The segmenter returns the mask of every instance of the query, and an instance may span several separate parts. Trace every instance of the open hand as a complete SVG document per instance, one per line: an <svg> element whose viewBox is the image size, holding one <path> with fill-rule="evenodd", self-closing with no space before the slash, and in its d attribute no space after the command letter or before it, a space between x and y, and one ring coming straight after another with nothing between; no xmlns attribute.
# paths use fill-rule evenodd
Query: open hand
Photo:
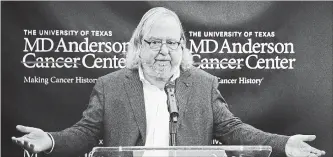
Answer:
<svg viewBox="0 0 333 157"><path fill-rule="evenodd" d="M319 150L311 146L304 141L312 141L317 137L314 135L293 135L295 136L291 136L287 142L285 149L286 155L289 157L319 157L323 155L325 155L325 151Z"/></svg>
<svg viewBox="0 0 333 157"><path fill-rule="evenodd" d="M48 134L42 130L38 128L28 127L20 125L17 125L16 128L21 132L26 133L24 136L20 137L12 137L12 141L25 149L30 152L34 153L38 153L42 151L47 151L45 150L51 149L52 145L52 141Z"/></svg>

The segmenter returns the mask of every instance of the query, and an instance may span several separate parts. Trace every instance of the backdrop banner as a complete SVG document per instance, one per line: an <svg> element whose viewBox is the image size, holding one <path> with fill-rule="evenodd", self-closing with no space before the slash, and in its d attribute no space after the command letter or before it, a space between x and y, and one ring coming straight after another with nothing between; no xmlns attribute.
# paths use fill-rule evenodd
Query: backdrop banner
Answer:
<svg viewBox="0 0 333 157"><path fill-rule="evenodd" d="M179 17L185 30L186 46L192 53L195 66L219 78L219 90L228 103L231 111L245 122L264 131L283 135L306 134L317 135L316 140L309 143L313 146L326 151L326 156L332 156L332 18L332 2L196 2L160 2L150 1L146 2L132 1L119 2L60 1L10 2L1 2L1 157L21 157L30 155L10 140L12 136L24 135L15 129L17 124L40 128L46 131L59 131L71 126L80 119L87 106L92 89L97 79L102 76L125 67L125 55L128 50L128 43L134 30L145 12L154 7L164 7L174 11ZM217 140L212 144L220 144ZM38 157L45 155L41 152ZM82 157L88 154L81 154Z"/></svg>

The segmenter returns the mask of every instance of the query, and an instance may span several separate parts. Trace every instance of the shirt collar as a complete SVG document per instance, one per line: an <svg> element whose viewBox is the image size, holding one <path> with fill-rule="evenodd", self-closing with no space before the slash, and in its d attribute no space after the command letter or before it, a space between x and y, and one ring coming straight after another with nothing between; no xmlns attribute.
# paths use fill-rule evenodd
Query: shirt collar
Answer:
<svg viewBox="0 0 333 157"><path fill-rule="evenodd" d="M142 70L141 64L138 69L140 79L143 83L147 83L150 84L145 78L143 72L143 68ZM177 69L172 76L170 81L175 81L180 75L180 70L178 67Z"/></svg>

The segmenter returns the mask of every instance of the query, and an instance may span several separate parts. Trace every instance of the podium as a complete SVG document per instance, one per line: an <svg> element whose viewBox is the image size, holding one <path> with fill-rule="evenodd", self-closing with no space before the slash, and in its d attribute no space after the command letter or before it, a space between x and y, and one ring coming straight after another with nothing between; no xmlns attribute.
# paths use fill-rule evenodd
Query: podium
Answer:
<svg viewBox="0 0 333 157"><path fill-rule="evenodd" d="M92 157L269 157L272 151L272 147L268 146L224 146L179 146L157 147L134 146L132 147L94 147L88 156Z"/></svg>

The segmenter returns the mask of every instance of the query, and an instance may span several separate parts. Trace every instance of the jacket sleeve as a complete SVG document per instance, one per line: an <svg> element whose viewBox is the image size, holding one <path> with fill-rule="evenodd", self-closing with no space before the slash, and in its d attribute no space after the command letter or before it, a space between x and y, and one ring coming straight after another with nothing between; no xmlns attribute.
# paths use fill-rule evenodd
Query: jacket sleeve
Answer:
<svg viewBox="0 0 333 157"><path fill-rule="evenodd" d="M92 91L87 109L83 113L82 119L71 127L59 132L50 132L54 139L54 148L51 154L56 156L80 154L80 155L89 151L96 145L100 136L103 123L104 93L102 80L98 79Z"/></svg>
<svg viewBox="0 0 333 157"><path fill-rule="evenodd" d="M281 156L285 156L285 147L286 143L289 138L288 136L273 134L262 131L242 122L238 117L236 117L229 111L228 106L218 90L218 82L216 77L213 82L212 91L212 99L214 123L214 136L220 140L225 144L230 145L268 145L272 147L272 152L271 156L274 157Z"/></svg>

